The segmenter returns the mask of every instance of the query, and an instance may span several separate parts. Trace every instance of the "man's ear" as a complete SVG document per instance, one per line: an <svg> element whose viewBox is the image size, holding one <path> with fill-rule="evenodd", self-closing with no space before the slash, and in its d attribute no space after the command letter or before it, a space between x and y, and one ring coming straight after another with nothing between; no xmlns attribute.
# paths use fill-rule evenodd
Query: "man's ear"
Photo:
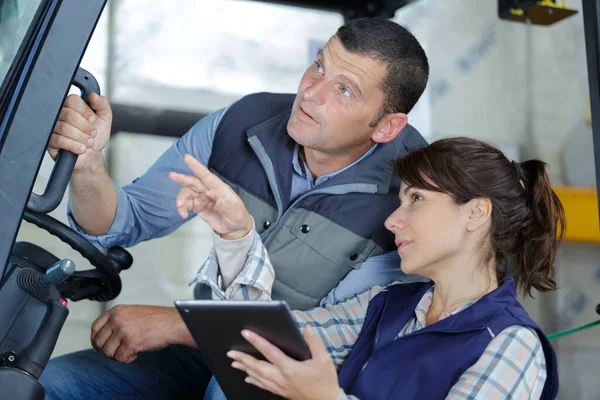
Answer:
<svg viewBox="0 0 600 400"><path fill-rule="evenodd" d="M485 225L487 221L491 220L492 210L492 203L490 199L486 198L477 198L469 201L468 216L468 220L466 225L467 231L472 232L476 230Z"/></svg>
<svg viewBox="0 0 600 400"><path fill-rule="evenodd" d="M408 116L403 113L386 114L377 125L376 130L372 136L372 140L377 143L385 143L389 142L395 138L401 131L405 127L408 122Z"/></svg>

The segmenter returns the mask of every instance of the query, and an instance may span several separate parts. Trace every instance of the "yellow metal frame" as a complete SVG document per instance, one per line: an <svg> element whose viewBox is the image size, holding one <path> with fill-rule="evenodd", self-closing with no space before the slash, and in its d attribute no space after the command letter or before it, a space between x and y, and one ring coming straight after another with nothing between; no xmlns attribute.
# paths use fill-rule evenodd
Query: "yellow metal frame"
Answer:
<svg viewBox="0 0 600 400"><path fill-rule="evenodd" d="M553 0L541 0L536 3L540 6L566 9L566 0L563 0L560 4L558 1L554 2ZM517 16L521 16L525 13L523 9L521 8L511 8L510 10L511 14Z"/></svg>
<svg viewBox="0 0 600 400"><path fill-rule="evenodd" d="M550 0L540 0L539 2L538 0L538 5L548 7L562 8L566 8L566 0L564 0L561 2Z"/></svg>
<svg viewBox="0 0 600 400"><path fill-rule="evenodd" d="M580 188L559 186L555 186L553 189L561 201L565 210L566 218L566 230L564 240L569 241L581 242L600 243L600 229L597 190L589 188Z"/></svg>

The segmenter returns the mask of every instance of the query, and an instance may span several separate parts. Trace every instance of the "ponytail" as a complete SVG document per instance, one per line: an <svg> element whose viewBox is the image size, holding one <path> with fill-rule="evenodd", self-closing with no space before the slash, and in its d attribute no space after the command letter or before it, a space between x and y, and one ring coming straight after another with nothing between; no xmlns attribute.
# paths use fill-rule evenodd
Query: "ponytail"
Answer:
<svg viewBox="0 0 600 400"><path fill-rule="evenodd" d="M557 248L564 235L565 227L565 213L560 201L552 189L546 168L546 163L538 160L530 160L519 164L524 178L526 201L529 214L522 223L518 233L519 239L519 251L517 257L518 267L518 282L524 294L531 296L532 287L542 292L556 289L554 262Z"/></svg>

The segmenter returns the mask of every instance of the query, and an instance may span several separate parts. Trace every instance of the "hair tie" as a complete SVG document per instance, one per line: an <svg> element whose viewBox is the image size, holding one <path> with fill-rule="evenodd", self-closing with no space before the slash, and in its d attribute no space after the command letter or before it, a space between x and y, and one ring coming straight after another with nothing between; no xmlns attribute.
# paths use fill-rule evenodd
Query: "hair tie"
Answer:
<svg viewBox="0 0 600 400"><path fill-rule="evenodd" d="M521 167L520 168L520 164L513 160L512 163L513 166L517 176L517 178L523 190L527 190L526 189L524 182L524 179Z"/></svg>

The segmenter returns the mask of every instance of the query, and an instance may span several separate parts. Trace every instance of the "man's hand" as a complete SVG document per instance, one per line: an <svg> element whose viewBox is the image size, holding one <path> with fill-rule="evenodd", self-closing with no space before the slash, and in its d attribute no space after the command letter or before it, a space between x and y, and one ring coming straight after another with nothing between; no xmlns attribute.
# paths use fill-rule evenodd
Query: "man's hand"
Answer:
<svg viewBox="0 0 600 400"><path fill-rule="evenodd" d="M332 360L311 327L307 326L304 331L304 337L312 355L310 360L299 362L289 357L275 346L260 336L246 330L241 333L268 361L259 360L245 353L237 351L231 351L226 354L234 360L231 367L247 372L246 382L284 397L294 400L333 400L340 394L341 390L338 383L337 373Z"/></svg>
<svg viewBox="0 0 600 400"><path fill-rule="evenodd" d="M193 339L175 307L166 307L135 305L117 305L97 318L92 326L91 341L93 348L104 353L107 357L123 363L132 363L140 352L161 350L171 344L184 344L190 346L195 346Z"/></svg>
<svg viewBox="0 0 600 400"><path fill-rule="evenodd" d="M69 95L61 111L48 145L48 152L52 158L56 159L59 150L63 149L79 155L75 168L75 172L98 167L102 162L102 151L109 140L112 121L112 112L107 98L93 93L89 97L89 105L85 103L81 97L75 94Z"/></svg>
<svg viewBox="0 0 600 400"><path fill-rule="evenodd" d="M196 214L201 218L217 233L224 239L231 240L242 238L252 229L252 219L243 202L230 186L225 183L190 155L185 155L185 161L196 176L194 177L172 172L169 177L175 182L184 186L177 196L177 209L182 218L186 219L190 211Z"/></svg>

